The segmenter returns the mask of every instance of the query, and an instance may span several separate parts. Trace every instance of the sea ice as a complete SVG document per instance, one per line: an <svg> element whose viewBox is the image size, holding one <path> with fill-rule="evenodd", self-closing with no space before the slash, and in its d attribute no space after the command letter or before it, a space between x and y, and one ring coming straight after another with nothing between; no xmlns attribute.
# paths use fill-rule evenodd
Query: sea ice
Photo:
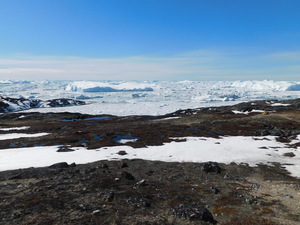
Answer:
<svg viewBox="0 0 300 225"><path fill-rule="evenodd" d="M236 104L242 102L254 100L291 99L300 97L300 82L274 81L267 80L263 81L159 81L29 81L25 82L15 81L0 81L0 92L3 96L12 97L16 97L23 96L27 98L33 96L39 99L44 100L55 99L60 98L85 99L89 104L83 106L55 108L32 109L26 112L73 112L93 114L108 114L120 116L137 115L162 115L182 109L219 106ZM105 91L109 90L114 92L97 92L84 92L84 90ZM148 91L146 93L141 91Z"/></svg>

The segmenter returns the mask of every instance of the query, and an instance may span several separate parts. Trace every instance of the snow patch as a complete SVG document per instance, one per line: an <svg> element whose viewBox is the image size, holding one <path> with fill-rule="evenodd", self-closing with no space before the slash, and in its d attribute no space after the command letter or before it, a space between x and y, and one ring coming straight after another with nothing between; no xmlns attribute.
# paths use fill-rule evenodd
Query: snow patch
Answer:
<svg viewBox="0 0 300 225"><path fill-rule="evenodd" d="M10 134L0 134L0 140L8 140L12 139L25 138L38 137L42 136L49 135L49 133L39 133L33 134L17 133L12 133Z"/></svg>
<svg viewBox="0 0 300 225"><path fill-rule="evenodd" d="M242 111L235 110L231 111L235 114L242 114L247 115L251 113L263 113L266 111L262 110L254 110L242 112Z"/></svg>
<svg viewBox="0 0 300 225"><path fill-rule="evenodd" d="M161 121L168 120L179 119L182 117L168 117L160 119L149 120L152 121Z"/></svg>
<svg viewBox="0 0 300 225"><path fill-rule="evenodd" d="M22 127L18 127L4 128L0 128L1 131L5 131L16 130L25 130L31 128L28 126L24 126Z"/></svg>
<svg viewBox="0 0 300 225"><path fill-rule="evenodd" d="M217 139L213 138L185 137L186 142L175 142L167 143L161 146L151 146L136 149L129 146L123 146L107 147L94 150L88 150L82 147L72 149L76 151L65 153L57 153L58 146L38 147L0 150L0 171L8 170L31 167L38 167L49 166L55 163L64 161L70 164L74 162L78 164L92 162L100 160L120 160L125 158L132 159L156 160L170 162L200 162L215 161L221 163L229 163L233 162L240 163L248 163L251 167L261 163L270 165L274 162L282 163L293 176L300 177L300 167L299 163L300 157L299 149L291 149L285 143L276 142L276 138L272 136L268 136L263 138L238 136L230 136ZM292 151L296 157L284 157L283 154ZM124 156L117 154L122 150L128 153ZM299 134L295 142L299 142L300 136Z"/></svg>
<svg viewBox="0 0 300 225"><path fill-rule="evenodd" d="M271 104L271 106L290 106L291 104L278 103L275 103Z"/></svg>

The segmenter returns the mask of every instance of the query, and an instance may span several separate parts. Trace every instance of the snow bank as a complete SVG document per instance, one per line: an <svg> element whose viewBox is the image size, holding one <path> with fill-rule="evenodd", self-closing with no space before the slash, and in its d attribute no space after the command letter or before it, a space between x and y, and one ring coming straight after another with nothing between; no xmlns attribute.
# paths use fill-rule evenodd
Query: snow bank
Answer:
<svg viewBox="0 0 300 225"><path fill-rule="evenodd" d="M78 92L76 91L87 92L113 92L134 91L153 91L153 84L144 83L136 82L101 82L81 81L76 81L78 82L73 82L67 85L65 90L69 91Z"/></svg>

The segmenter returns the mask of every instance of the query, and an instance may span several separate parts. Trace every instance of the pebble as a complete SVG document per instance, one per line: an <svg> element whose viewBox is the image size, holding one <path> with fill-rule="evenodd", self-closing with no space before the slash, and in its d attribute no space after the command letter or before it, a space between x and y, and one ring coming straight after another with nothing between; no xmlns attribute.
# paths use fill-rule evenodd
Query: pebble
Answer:
<svg viewBox="0 0 300 225"><path fill-rule="evenodd" d="M100 214L102 212L100 210L96 210L91 213L95 215L96 214Z"/></svg>
<svg viewBox="0 0 300 225"><path fill-rule="evenodd" d="M144 179L140 181L135 184L140 187L142 186L146 186L146 180Z"/></svg>
<svg viewBox="0 0 300 225"><path fill-rule="evenodd" d="M294 198L292 195L288 194L284 194L283 196L287 198Z"/></svg>

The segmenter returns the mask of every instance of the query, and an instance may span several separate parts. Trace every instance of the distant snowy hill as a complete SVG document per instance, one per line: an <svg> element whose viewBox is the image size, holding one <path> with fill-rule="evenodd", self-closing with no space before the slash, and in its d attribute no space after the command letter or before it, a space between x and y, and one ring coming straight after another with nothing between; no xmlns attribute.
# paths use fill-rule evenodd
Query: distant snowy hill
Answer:
<svg viewBox="0 0 300 225"><path fill-rule="evenodd" d="M48 100L44 101L36 99L15 98L4 97L0 96L0 113L11 112L19 111L24 110L35 108L41 108L60 107L81 105L85 105L85 102L76 100L68 99L56 99Z"/></svg>

